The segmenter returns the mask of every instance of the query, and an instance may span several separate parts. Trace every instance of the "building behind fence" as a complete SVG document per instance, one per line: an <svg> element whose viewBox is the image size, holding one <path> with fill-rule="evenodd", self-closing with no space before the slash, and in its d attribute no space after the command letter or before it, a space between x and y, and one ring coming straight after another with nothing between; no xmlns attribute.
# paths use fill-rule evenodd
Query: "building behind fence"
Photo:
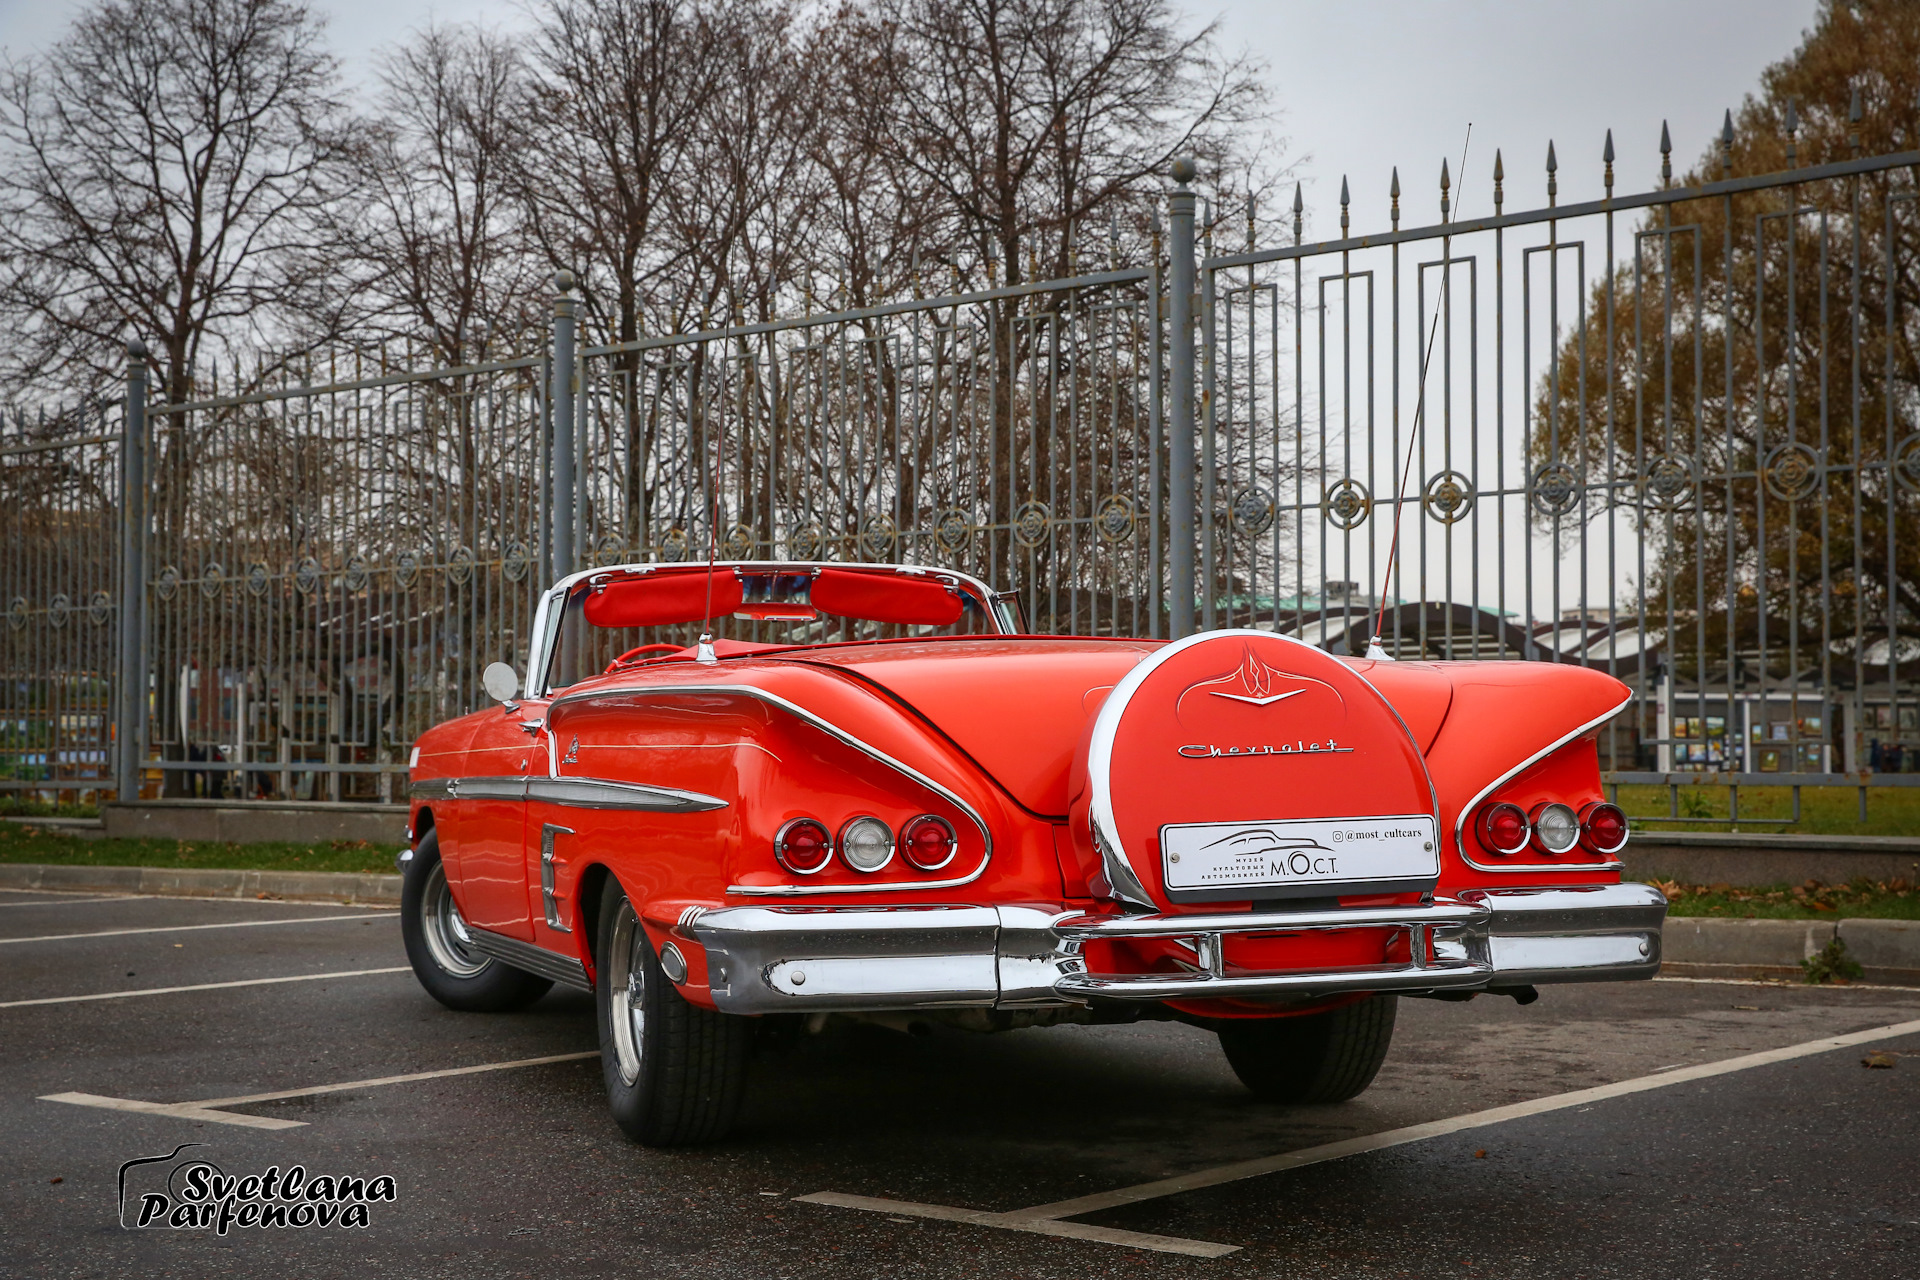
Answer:
<svg viewBox="0 0 1920 1280"><path fill-rule="evenodd" d="M400 800L410 743L428 725L481 705L480 669L522 655L536 593L557 575L594 564L695 559L907 562L956 567L1016 593L1035 632L1176 637L1198 627L1254 626L1355 655L1376 635L1396 659L1535 659L1598 666L1630 684L1635 699L1600 738L1611 781L1865 787L1920 781L1920 366L1915 355L1916 152L1872 157L1615 196L1609 139L1603 200L1559 206L1550 156L1547 205L1513 214L1496 158L1490 217L1458 219L1443 171L1437 223L1404 230L1397 175L1385 232L1353 237L1343 185L1340 240L1304 244L1297 196L1291 245L1228 244L1238 220L1198 215L1184 165L1151 260L1054 280L577 349L570 276L560 273L551 341L544 353L457 369L407 370L364 353L188 404L147 406L143 354L132 355L124 397L0 422L0 493L11 527L1 558L0 787L44 800L196 795L246 800Z"/></svg>

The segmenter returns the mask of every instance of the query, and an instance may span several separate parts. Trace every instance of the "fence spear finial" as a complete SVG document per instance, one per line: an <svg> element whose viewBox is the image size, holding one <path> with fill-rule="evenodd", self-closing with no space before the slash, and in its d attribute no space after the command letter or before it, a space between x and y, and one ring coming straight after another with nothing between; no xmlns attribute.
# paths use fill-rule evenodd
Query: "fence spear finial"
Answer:
<svg viewBox="0 0 1920 1280"><path fill-rule="evenodd" d="M1349 186L1347 176L1343 175L1340 197L1340 204L1341 208L1340 223L1343 239L1345 239L1350 225L1350 217L1349 213L1350 197Z"/></svg>
<svg viewBox="0 0 1920 1280"><path fill-rule="evenodd" d="M1848 116L1849 126L1849 145L1851 154L1857 157L1861 150L1859 127L1862 119L1862 109L1860 87L1857 80L1850 84L1850 96Z"/></svg>
<svg viewBox="0 0 1920 1280"><path fill-rule="evenodd" d="M1732 146L1735 137L1730 108L1725 111L1720 140L1724 175L1730 177L1733 169L1732 156Z"/></svg>
<svg viewBox="0 0 1920 1280"><path fill-rule="evenodd" d="M1393 227L1397 230L1400 217L1400 184L1398 176L1397 166L1393 166L1390 187L1391 210L1390 214Z"/></svg>
<svg viewBox="0 0 1920 1280"><path fill-rule="evenodd" d="M1301 242L1302 232L1304 203L1301 183L1297 181L1294 200L1292 205L1293 221L1293 235L1296 246Z"/></svg>
<svg viewBox="0 0 1920 1280"><path fill-rule="evenodd" d="M1789 95L1783 124L1787 135L1786 156L1787 169L1797 168L1797 131L1799 124L1797 112L1797 99Z"/></svg>
<svg viewBox="0 0 1920 1280"><path fill-rule="evenodd" d="M1614 182L1614 170L1615 152L1611 129L1606 131L1606 137L1603 152L1604 174L1604 185L1610 198Z"/></svg>
<svg viewBox="0 0 1920 1280"><path fill-rule="evenodd" d="M1557 161L1554 143L1550 139L1546 163L1547 181L1547 190L1550 206L1557 202Z"/></svg>
<svg viewBox="0 0 1920 1280"><path fill-rule="evenodd" d="M1494 193L1493 197L1497 217L1503 203L1503 190L1504 170L1502 152L1497 148L1492 172L1494 183Z"/></svg>
<svg viewBox="0 0 1920 1280"><path fill-rule="evenodd" d="M1447 159L1443 158L1440 179L1440 203L1442 223L1446 222L1450 208L1449 192L1450 188L1450 177Z"/></svg>

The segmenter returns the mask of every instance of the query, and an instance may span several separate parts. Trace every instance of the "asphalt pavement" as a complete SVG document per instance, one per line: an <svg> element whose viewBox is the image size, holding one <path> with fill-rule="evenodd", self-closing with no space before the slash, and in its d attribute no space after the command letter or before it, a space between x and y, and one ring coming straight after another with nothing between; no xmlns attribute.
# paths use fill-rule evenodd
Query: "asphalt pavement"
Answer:
<svg viewBox="0 0 1920 1280"><path fill-rule="evenodd" d="M1664 981L1545 989L1538 1003L1402 1001L1394 1048L1374 1088L1346 1105L1285 1108L1256 1103L1236 1082L1210 1034L1175 1023L909 1035L845 1025L759 1054L747 1111L734 1137L708 1148L652 1152L628 1144L605 1114L587 998L559 990L516 1015L456 1015L431 1001L409 975L393 911L275 902L0 892L0 1275L878 1277L1317 1276L1915 1276L1920 1263L1920 991ZM204 1203L183 1167L198 1160L235 1179L300 1169L391 1191L364 1202L365 1225L312 1224L132 1227L149 1196L165 1197L164 1215Z"/></svg>

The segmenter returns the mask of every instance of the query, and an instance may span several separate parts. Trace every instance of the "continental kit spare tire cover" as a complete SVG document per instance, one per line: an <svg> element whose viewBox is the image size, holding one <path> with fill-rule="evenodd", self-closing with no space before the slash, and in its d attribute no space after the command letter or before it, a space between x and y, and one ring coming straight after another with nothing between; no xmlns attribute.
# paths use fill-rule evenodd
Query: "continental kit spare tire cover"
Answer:
<svg viewBox="0 0 1920 1280"><path fill-rule="evenodd" d="M1166 646L1132 669L1100 707L1090 736L1087 775L1090 824L1110 882L1118 894L1147 906L1431 890L1438 875L1437 801L1418 746L1385 698L1352 668L1311 645L1267 632L1235 630L1203 633Z"/></svg>

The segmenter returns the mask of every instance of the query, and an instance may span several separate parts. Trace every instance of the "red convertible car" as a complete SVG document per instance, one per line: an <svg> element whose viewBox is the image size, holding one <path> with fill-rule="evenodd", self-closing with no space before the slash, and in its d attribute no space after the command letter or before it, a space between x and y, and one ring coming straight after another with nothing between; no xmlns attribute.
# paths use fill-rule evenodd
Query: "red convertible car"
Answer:
<svg viewBox="0 0 1920 1280"><path fill-rule="evenodd" d="M403 855L405 944L426 991L455 1010L503 1010L529 1003L557 982L595 992L606 1087L616 1120L634 1140L659 1146L718 1138L738 1111L757 1027L821 1027L832 1017L990 1029L1177 1018L1217 1033L1231 1068L1257 1096L1287 1102L1341 1101L1368 1087L1389 1047L1398 997L1510 996L1529 1003L1540 983L1651 978L1659 969L1663 896L1620 878L1627 820L1602 793L1594 735L1627 701L1625 685L1591 669L1536 662L1423 663L1341 658L1266 630L1210 631L1175 642L1021 634L1017 606L976 579L946 570L884 565L736 563L602 567L561 580L540 600L524 677L497 663L486 680L501 705L442 724L420 737L411 766L411 849ZM689 627L723 624L732 636L688 645Z"/></svg>

